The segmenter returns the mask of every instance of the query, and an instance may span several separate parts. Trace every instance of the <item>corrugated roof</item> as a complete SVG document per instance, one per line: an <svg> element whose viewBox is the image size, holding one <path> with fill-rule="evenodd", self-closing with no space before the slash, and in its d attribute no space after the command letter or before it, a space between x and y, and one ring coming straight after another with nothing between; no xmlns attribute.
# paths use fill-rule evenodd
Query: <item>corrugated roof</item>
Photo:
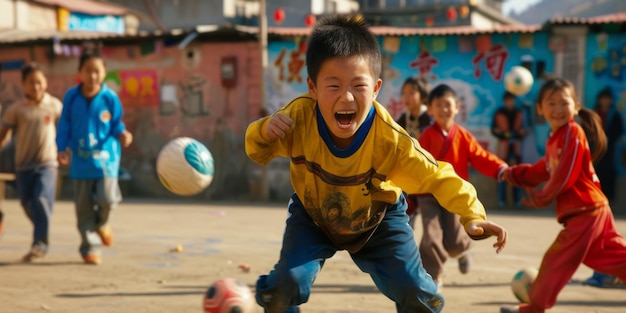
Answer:
<svg viewBox="0 0 626 313"><path fill-rule="evenodd" d="M62 7L70 10L71 11L85 13L92 15L123 15L127 13L128 9L120 6L109 4L88 0L32 0L35 2L48 5Z"/></svg>
<svg viewBox="0 0 626 313"><path fill-rule="evenodd" d="M535 32L541 29L541 25L502 25L489 28L477 28L473 26L436 27L418 28L402 28L381 26L371 27L372 32L377 35L398 36L427 35L467 35L489 33L530 33Z"/></svg>
<svg viewBox="0 0 626 313"><path fill-rule="evenodd" d="M9 30L0 31L0 44L6 44L37 41L46 40L50 40L57 38L62 41L73 40L89 40L109 38L125 38L125 36L120 34L112 33L81 31L69 31L47 30L27 31L29 30L18 30L13 29Z"/></svg>
<svg viewBox="0 0 626 313"><path fill-rule="evenodd" d="M547 24L595 24L618 23L626 23L626 12L618 12L616 13L610 14L592 17L588 18L570 17L556 17L551 19Z"/></svg>
<svg viewBox="0 0 626 313"><path fill-rule="evenodd" d="M434 35L467 35L489 33L530 33L535 32L541 29L541 25L502 25L487 29L478 28L471 26L437 27L418 28L404 27L378 26L369 27L375 35L392 36ZM305 36L310 34L311 28L281 27L269 27L268 34L283 36ZM258 33L258 27L240 26L235 26L236 30L252 33Z"/></svg>

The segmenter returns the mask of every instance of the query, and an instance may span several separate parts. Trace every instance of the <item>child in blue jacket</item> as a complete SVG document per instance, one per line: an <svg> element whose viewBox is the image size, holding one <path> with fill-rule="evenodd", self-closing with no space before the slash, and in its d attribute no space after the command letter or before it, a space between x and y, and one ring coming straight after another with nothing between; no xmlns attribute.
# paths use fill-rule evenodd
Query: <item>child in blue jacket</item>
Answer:
<svg viewBox="0 0 626 313"><path fill-rule="evenodd" d="M70 165L69 176L73 180L78 229L81 235L80 253L85 263L97 265L101 263L100 245L110 246L113 239L111 229L108 222L110 213L121 201L121 194L118 183L118 175L121 157L121 148L129 146L132 142L132 134L126 130L122 120L123 110L121 103L115 92L103 84L106 73L103 57L94 53L85 53L80 57L79 70L80 84L68 90L63 98L63 109L57 127L58 160L61 165ZM91 233L96 233L101 240L95 240Z"/></svg>

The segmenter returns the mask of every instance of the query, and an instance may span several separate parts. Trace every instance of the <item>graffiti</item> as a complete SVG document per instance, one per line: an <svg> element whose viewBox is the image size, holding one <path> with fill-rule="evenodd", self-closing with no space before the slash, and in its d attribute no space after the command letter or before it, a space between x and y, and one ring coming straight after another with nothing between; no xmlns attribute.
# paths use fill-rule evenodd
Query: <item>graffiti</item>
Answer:
<svg viewBox="0 0 626 313"><path fill-rule="evenodd" d="M107 86L117 92L123 105L127 108L144 107L156 107L159 103L159 99L157 94L158 88L156 70L146 69L144 70L135 70L113 71L108 73L105 79Z"/></svg>
<svg viewBox="0 0 626 313"><path fill-rule="evenodd" d="M188 82L179 81L178 84L166 83L162 83L160 95L160 115L172 115L179 109L185 116L206 116L210 115L205 106L204 101L204 94L203 90L207 83L206 79L198 75L192 74L190 77Z"/></svg>
<svg viewBox="0 0 626 313"><path fill-rule="evenodd" d="M404 110L404 105L400 99L396 99L392 97L386 106L388 110L392 117L397 118Z"/></svg>
<svg viewBox="0 0 626 313"><path fill-rule="evenodd" d="M624 73L626 70L626 45L622 50L615 48L611 49L605 54L597 55L593 60L591 65L591 69L594 74L598 78L606 76L610 79L617 81L622 81L624 78Z"/></svg>
<svg viewBox="0 0 626 313"><path fill-rule="evenodd" d="M421 78L428 78L429 74L431 80L436 80L437 76L432 73L432 68L440 63L439 62L438 59L432 56L429 51L424 51L418 55L417 59L409 63L410 68L417 68Z"/></svg>
<svg viewBox="0 0 626 313"><path fill-rule="evenodd" d="M472 62L475 68L474 75L476 78L480 78L481 75L480 64L483 59L485 60L485 65L488 72L495 81L501 81L504 67L506 61L510 54L502 44L499 44L494 46L485 52L480 52L473 58Z"/></svg>
<svg viewBox="0 0 626 313"><path fill-rule="evenodd" d="M303 53L300 48L293 49L289 53L289 59L286 66L284 64L286 57L287 53L287 49L282 48L273 65L278 69L280 81L285 81L289 83L295 82L296 83L302 83L303 81L302 75L300 73L305 65L305 61L303 57ZM285 69L287 69L287 75L285 75Z"/></svg>

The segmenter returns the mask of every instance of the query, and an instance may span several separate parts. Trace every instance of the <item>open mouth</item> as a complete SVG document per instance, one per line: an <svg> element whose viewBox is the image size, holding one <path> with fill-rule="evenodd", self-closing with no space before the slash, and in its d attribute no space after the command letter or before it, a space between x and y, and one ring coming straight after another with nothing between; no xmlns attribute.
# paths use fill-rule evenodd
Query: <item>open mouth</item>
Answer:
<svg viewBox="0 0 626 313"><path fill-rule="evenodd" d="M356 115L356 112L352 111L345 111L343 112L339 112L335 113L335 118L340 126L344 126L346 127L350 125L354 119Z"/></svg>

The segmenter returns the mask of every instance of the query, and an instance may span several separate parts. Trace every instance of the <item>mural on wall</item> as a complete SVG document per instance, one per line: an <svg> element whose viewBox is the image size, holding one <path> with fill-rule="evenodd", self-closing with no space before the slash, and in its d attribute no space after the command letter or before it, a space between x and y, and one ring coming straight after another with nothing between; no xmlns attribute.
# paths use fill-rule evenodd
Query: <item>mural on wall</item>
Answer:
<svg viewBox="0 0 626 313"><path fill-rule="evenodd" d="M508 69L516 65L522 65L530 69L535 77L536 83L528 94L518 98L518 105L524 108L531 131L523 143L534 149L524 149L528 155L524 158L529 162L534 162L542 153L549 128L546 123L535 115L534 105L536 94L542 82L542 77L551 71L553 66L553 54L548 48L548 34L539 32L530 34L489 34L473 36L436 36L378 37L383 56L381 76L383 80L383 87L376 100L385 105L393 117L398 117L404 109L400 99L401 85L407 77L420 76L428 79L433 87L441 83L449 84L457 93L461 106L461 112L457 116L457 122L470 130L482 144L492 150L495 149L495 140L490 132L492 116L503 103L502 98L505 91L503 79ZM267 86L268 111L273 112L300 94L307 92L306 79L306 67L289 67L291 55L304 58L304 51L301 38L291 42L269 42L269 74L271 83ZM297 71L302 80L289 80L288 69Z"/></svg>
<svg viewBox="0 0 626 313"><path fill-rule="evenodd" d="M608 88L612 94L614 102L613 104L615 109L611 114L619 114L622 119L622 124L626 126L626 34L612 33L593 33L588 35L586 47L587 55L587 65L585 81L585 94L584 105L590 108L595 108L596 104L596 98L599 93ZM616 144L615 166L620 174L626 174L626 133L624 133Z"/></svg>
<svg viewBox="0 0 626 313"><path fill-rule="evenodd" d="M110 71L105 78L105 83L117 93L121 101L126 108L155 107L159 106L158 83L158 76L156 70L152 69L127 70Z"/></svg>

